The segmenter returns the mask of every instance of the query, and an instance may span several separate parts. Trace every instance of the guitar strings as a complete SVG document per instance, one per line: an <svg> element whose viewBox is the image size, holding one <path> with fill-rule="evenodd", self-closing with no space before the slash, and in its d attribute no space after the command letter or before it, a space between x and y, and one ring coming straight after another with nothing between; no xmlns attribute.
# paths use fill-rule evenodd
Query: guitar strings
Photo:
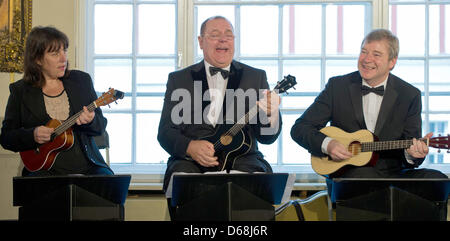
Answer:
<svg viewBox="0 0 450 241"><path fill-rule="evenodd" d="M361 143L362 145L362 152L371 151L388 150L392 149L396 149L407 148L413 144L413 140L398 140L396 141L391 141L371 142L367 142Z"/></svg>
<svg viewBox="0 0 450 241"><path fill-rule="evenodd" d="M234 136L248 123L250 114L251 114L253 119L254 115L255 113L256 115L257 111L256 105L245 115L235 124L226 132L223 134L226 136L231 135L232 137ZM219 138L214 144L214 148L217 149L224 147ZM242 124L238 124L242 122L244 123Z"/></svg>
<svg viewBox="0 0 450 241"><path fill-rule="evenodd" d="M61 134L71 127L76 121L76 119L80 116L83 111L84 110L79 111L79 112L72 116L61 124L60 126L56 127L54 132L56 135L60 135ZM91 111L95 110L96 106L95 107L95 102L93 102L86 108L90 111Z"/></svg>
<svg viewBox="0 0 450 241"><path fill-rule="evenodd" d="M249 121L250 119L254 117L257 113L257 105L254 105L251 110L245 115L235 124L226 132L225 131L224 135L230 135L230 133L232 137L236 135ZM220 141L220 137L214 144L214 147L215 149L220 148L224 146ZM280 86L279 88L280 82L277 82L277 86L275 87L273 91L280 88ZM237 124L239 123L244 123L242 124ZM282 82L285 80L284 78ZM291 86L290 82L289 85L290 86ZM283 92L285 91L283 88ZM251 116L251 118L250 118L250 114Z"/></svg>

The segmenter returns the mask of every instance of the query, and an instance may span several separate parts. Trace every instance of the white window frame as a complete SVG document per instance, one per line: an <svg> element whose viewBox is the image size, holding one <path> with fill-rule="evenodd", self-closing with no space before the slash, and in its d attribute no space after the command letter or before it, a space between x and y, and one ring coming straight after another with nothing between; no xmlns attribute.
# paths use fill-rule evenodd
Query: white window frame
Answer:
<svg viewBox="0 0 450 241"><path fill-rule="evenodd" d="M450 4L450 0L437 0L433 1L425 0L418 1L411 1L393 2L393 4L398 5L421 5L425 6L425 51L424 56L407 56L405 57L401 56L401 50L398 60L420 60L424 61L424 91L421 93L424 100L422 103L422 114L426 117L422 119L423 125L423 132L428 134L430 120L429 116L432 114L450 114L450 109L446 111L430 111L429 100L430 96L429 85L429 76L430 60L443 59L450 60L450 56L431 56L429 53L429 9L430 5ZM435 169L439 170L444 173L448 176L450 176L450 164L437 164L425 162L418 168L426 168ZM389 0L385 0L384 7L385 28L389 30ZM442 150L442 152L446 152L446 150ZM400 44L400 50L401 48L401 42Z"/></svg>
<svg viewBox="0 0 450 241"><path fill-rule="evenodd" d="M210 2L191 0L177 0L177 68L182 68L196 63L194 59L197 43L197 39L194 21L195 21L194 5L211 4L294 4L340 3L367 2L372 5L372 29L381 28L389 28L389 0L308 0L295 0L263 1L253 1L250 3L242 1L216 1ZM93 37L88 33L93 33L92 24L85 23L93 23L92 15L93 8L88 5L94 3L90 0L75 1L75 7L79 17L76 28L75 53L76 66L92 74L93 72ZM117 173L132 173L134 183L149 183L160 184L163 180L166 164L143 164L125 165L112 164L112 166ZM323 177L315 174L310 165L274 165L274 172L284 172L297 173L297 182L323 182ZM428 165L429 168L437 168L446 173L450 173L450 165L446 164L441 165L440 164ZM299 115L306 109L298 109L294 110L290 109L289 111L298 111ZM321 86L323 87L327 81L323 76ZM428 117L423 121L428 124ZM104 3L118 3L113 1ZM344 60L346 57L337 57ZM288 125L283 128L290 128ZM424 111L423 114L429 114ZM147 167L151 165L151 169Z"/></svg>

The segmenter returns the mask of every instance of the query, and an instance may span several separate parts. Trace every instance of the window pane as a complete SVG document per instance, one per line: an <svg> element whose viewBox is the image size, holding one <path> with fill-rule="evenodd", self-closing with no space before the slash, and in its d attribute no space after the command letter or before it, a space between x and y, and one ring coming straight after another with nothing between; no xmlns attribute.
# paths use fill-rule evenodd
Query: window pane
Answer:
<svg viewBox="0 0 450 241"><path fill-rule="evenodd" d="M137 97L136 100L136 106L137 110L144 110L161 111L163 106L164 98L163 96L159 97L152 97L147 96L143 97Z"/></svg>
<svg viewBox="0 0 450 241"><path fill-rule="evenodd" d="M450 59L443 59L441 60L430 60L429 69L430 78L429 79L430 85L429 87L430 91L445 91L450 92ZM450 111L450 107L449 105L449 109Z"/></svg>
<svg viewBox="0 0 450 241"><path fill-rule="evenodd" d="M445 27L444 32L445 30L445 53L450 54L450 4L446 4L448 5L445 5L445 17L446 15Z"/></svg>
<svg viewBox="0 0 450 241"><path fill-rule="evenodd" d="M425 7L422 5L391 5L390 10L390 29L399 39L400 47L400 51L399 56L406 55L424 55L425 45Z"/></svg>
<svg viewBox="0 0 450 241"><path fill-rule="evenodd" d="M354 60L330 60L326 61L326 82L327 82L329 78L340 75L344 75L352 72L357 71L357 61L356 59Z"/></svg>
<svg viewBox="0 0 450 241"><path fill-rule="evenodd" d="M160 118L160 114L137 114L137 122L136 143L136 163L164 163L168 160L169 156L167 152L160 146L158 140L157 142L158 125Z"/></svg>
<svg viewBox="0 0 450 241"><path fill-rule="evenodd" d="M424 91L424 61L418 60L398 60L396 65L392 71L392 75L393 74L402 79L408 82L418 88L422 91Z"/></svg>
<svg viewBox="0 0 450 241"><path fill-rule="evenodd" d="M166 88L166 85L169 73L175 70L175 59L137 59L137 67L136 78L137 84L137 92L165 92Z"/></svg>
<svg viewBox="0 0 450 241"><path fill-rule="evenodd" d="M319 55L321 54L322 24L322 20L321 5L288 5L283 8L283 54L312 54Z"/></svg>
<svg viewBox="0 0 450 241"><path fill-rule="evenodd" d="M450 54L450 5L430 5L429 10L430 21L429 19L430 42L429 46L430 54L434 55L441 54Z"/></svg>
<svg viewBox="0 0 450 241"><path fill-rule="evenodd" d="M102 107L102 110L105 112L118 111L131 111L132 99L130 96L126 96L122 99L118 100L117 99L115 104L114 102L105 107Z"/></svg>
<svg viewBox="0 0 450 241"><path fill-rule="evenodd" d="M449 127L450 114L431 114L430 116L429 131L432 132L434 137L439 135L443 136L447 136L449 132L448 126Z"/></svg>
<svg viewBox="0 0 450 241"><path fill-rule="evenodd" d="M362 5L327 5L326 10L326 17L327 21L326 30L326 43L327 45L326 50L328 54L358 54L361 46L361 42L364 37L366 20L365 12L366 6Z"/></svg>
<svg viewBox="0 0 450 241"><path fill-rule="evenodd" d="M131 60L125 59L98 59L94 61L95 83L95 89L98 91L107 91L110 87L124 92L131 92L132 77L132 73Z"/></svg>
<svg viewBox="0 0 450 241"><path fill-rule="evenodd" d="M255 6L241 6L241 39L241 55L276 55L278 52L278 6Z"/></svg>
<svg viewBox="0 0 450 241"><path fill-rule="evenodd" d="M439 135L443 136L447 136L449 132L449 128L448 130L449 125L450 115L448 114L431 114L430 116L429 131L433 133L433 137L438 137ZM428 156L427 157L426 162L432 163L435 164L450 164L450 155L446 154L446 150L442 150L439 154L438 149L432 148L430 148L430 151Z"/></svg>
<svg viewBox="0 0 450 241"><path fill-rule="evenodd" d="M292 89L287 92L319 92L321 88L321 69L320 60L287 60L283 62L283 77L289 74L296 77L297 85L296 90Z"/></svg>
<svg viewBox="0 0 450 241"><path fill-rule="evenodd" d="M112 4L96 4L95 7L95 54L130 54L132 50L132 6L127 4L114 5Z"/></svg>
<svg viewBox="0 0 450 241"><path fill-rule="evenodd" d="M276 164L277 162L277 156L278 144L278 140L273 143L269 145L258 143L258 148L260 152L264 155L264 159L271 164Z"/></svg>
<svg viewBox="0 0 450 241"><path fill-rule="evenodd" d="M310 164L310 159L311 157L307 150L302 147L295 142L291 137L290 132L293 125L296 119L300 117L300 114L283 114L283 137L282 136L283 143L283 148L282 146L283 153L283 164Z"/></svg>
<svg viewBox="0 0 450 241"><path fill-rule="evenodd" d="M313 102L315 98L315 96L283 96L282 103L281 102L282 108L285 108L303 109L303 110L309 107ZM298 88L301 88L299 85ZM283 125L285 125L284 122Z"/></svg>
<svg viewBox="0 0 450 241"><path fill-rule="evenodd" d="M242 62L253 67L261 69L266 71L267 79L271 90L276 84L278 80L279 82L278 71L278 63L277 61L269 60L242 60Z"/></svg>
<svg viewBox="0 0 450 241"><path fill-rule="evenodd" d="M110 145L110 163L131 163L132 158L131 153L132 128L131 115L129 114L119 114L105 113L104 115L108 120L107 128L106 129L109 135Z"/></svg>
<svg viewBox="0 0 450 241"><path fill-rule="evenodd" d="M430 111L449 111L450 96L437 95L433 95L432 91L430 94L429 101Z"/></svg>
<svg viewBox="0 0 450 241"><path fill-rule="evenodd" d="M141 4L139 7L139 22L138 53L141 54L161 54L166 55L171 54L175 54L175 32L176 28L175 5L171 4L170 5L160 4Z"/></svg>

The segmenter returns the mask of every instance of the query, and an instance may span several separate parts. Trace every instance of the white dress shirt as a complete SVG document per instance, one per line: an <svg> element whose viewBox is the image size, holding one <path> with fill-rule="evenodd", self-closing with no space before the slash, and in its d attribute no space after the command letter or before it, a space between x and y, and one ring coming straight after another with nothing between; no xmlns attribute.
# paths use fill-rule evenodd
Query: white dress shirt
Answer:
<svg viewBox="0 0 450 241"><path fill-rule="evenodd" d="M211 77L209 69L212 65L205 60L206 75L209 88L210 98L211 103L210 104L210 108L206 118L207 118L210 123L214 126L216 125L220 116L222 110L228 79L224 79L220 72ZM222 69L230 71L230 65Z"/></svg>
<svg viewBox="0 0 450 241"><path fill-rule="evenodd" d="M365 122L367 129L373 133L374 133L377 120L383 97L372 92L369 93L365 95L363 95L362 100L363 111ZM376 88L383 85L385 90L386 88L387 79L378 85L372 87ZM372 88L367 82L363 79L362 85L365 86Z"/></svg>

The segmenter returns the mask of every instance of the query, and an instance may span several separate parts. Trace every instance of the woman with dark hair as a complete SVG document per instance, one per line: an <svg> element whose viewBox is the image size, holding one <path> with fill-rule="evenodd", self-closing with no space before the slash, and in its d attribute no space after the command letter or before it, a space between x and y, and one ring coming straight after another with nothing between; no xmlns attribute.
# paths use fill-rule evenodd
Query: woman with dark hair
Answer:
<svg viewBox="0 0 450 241"><path fill-rule="evenodd" d="M94 141L93 136L101 135L105 129L107 121L99 107L90 112L86 107L97 99L91 77L86 73L81 71L68 69L67 50L69 42L65 34L53 27L34 27L30 32L26 42L24 61L24 75L22 79L10 85L10 94L6 108L4 121L1 129L0 142L3 148L16 152L21 152L29 150L36 150L39 146L52 141L55 128L45 125L52 119L63 121L77 113L81 112L73 128L73 144L68 148L59 152L50 168L37 170L28 170L26 165L22 172L22 176L40 176L74 174L90 174L113 175L112 171L105 162Z"/></svg>

